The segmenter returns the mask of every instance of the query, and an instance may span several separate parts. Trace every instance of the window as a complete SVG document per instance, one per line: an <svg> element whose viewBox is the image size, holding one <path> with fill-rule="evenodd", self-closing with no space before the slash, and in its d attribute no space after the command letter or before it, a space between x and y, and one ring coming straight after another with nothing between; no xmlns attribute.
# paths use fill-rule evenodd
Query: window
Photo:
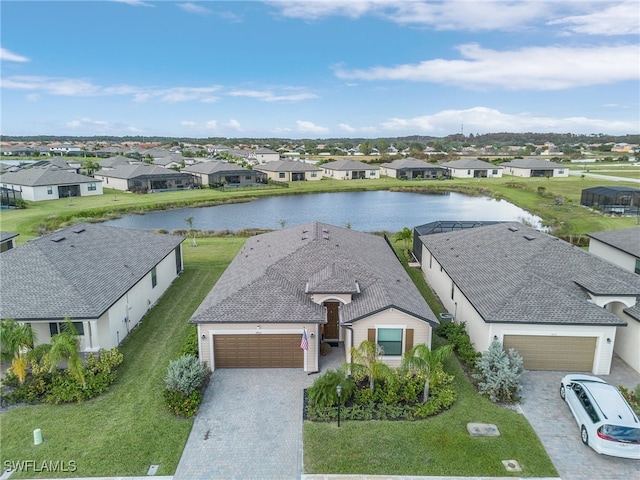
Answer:
<svg viewBox="0 0 640 480"><path fill-rule="evenodd" d="M52 186L47 186L47 193L48 195L52 195L53 194L53 190Z"/></svg>
<svg viewBox="0 0 640 480"><path fill-rule="evenodd" d="M384 356L398 356L402 355L402 347L403 329L399 328L379 328L377 331L377 343L384 349Z"/></svg>
<svg viewBox="0 0 640 480"><path fill-rule="evenodd" d="M564 173L564 169L559 169L558 172L558 174L562 174Z"/></svg>
<svg viewBox="0 0 640 480"><path fill-rule="evenodd" d="M317 177L317 172L313 171L312 173L311 171L311 177L313 178Z"/></svg>
<svg viewBox="0 0 640 480"><path fill-rule="evenodd" d="M156 267L155 267L151 270L151 274L152 288L155 288L157 285L157 274Z"/></svg>
<svg viewBox="0 0 640 480"><path fill-rule="evenodd" d="M58 334L65 331L66 326L65 322L49 322L50 332L51 336ZM84 329L83 322L72 322L73 325L77 332L80 336L84 335Z"/></svg>
<svg viewBox="0 0 640 480"><path fill-rule="evenodd" d="M176 274L180 274L182 271L182 260L181 249L181 245L178 245L175 249L176 269Z"/></svg>
<svg viewBox="0 0 640 480"><path fill-rule="evenodd" d="M376 171L375 170L371 170L370 172L370 176L373 177L377 176L376 175Z"/></svg>
<svg viewBox="0 0 640 480"><path fill-rule="evenodd" d="M284 177L285 179L285 172L279 172L279 178L283 179Z"/></svg>
<svg viewBox="0 0 640 480"><path fill-rule="evenodd" d="M635 269L635 273L638 274L640 274L640 259L636 259Z"/></svg>
<svg viewBox="0 0 640 480"><path fill-rule="evenodd" d="M498 171L499 170L496 169L492 170L492 175L498 175Z"/></svg>
<svg viewBox="0 0 640 480"><path fill-rule="evenodd" d="M89 183L88 186L88 191L96 191L96 184L94 183Z"/></svg>

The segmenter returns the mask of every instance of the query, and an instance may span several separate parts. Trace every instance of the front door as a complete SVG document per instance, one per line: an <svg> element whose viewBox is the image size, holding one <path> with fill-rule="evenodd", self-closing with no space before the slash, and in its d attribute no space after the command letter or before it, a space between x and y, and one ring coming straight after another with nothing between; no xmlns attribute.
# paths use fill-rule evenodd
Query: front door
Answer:
<svg viewBox="0 0 640 480"><path fill-rule="evenodd" d="M327 309L327 323L324 327L324 340L339 340L339 329L338 325L339 321L339 308L340 302L324 302L324 305Z"/></svg>

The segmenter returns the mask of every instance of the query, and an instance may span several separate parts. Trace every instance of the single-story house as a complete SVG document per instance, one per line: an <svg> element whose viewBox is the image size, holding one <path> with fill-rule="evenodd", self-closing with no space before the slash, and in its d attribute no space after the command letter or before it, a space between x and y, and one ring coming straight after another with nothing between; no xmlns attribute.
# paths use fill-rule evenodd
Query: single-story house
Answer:
<svg viewBox="0 0 640 480"><path fill-rule="evenodd" d="M347 363L350 359L349 349L365 340L377 342L385 349L381 359L393 367L399 365L403 353L419 342L431 346L432 328L439 323L398 259L386 238L318 222L314 222L250 237L190 319L197 326L200 359L212 368L254 368L258 367L299 368L309 372L318 371L321 340L345 345ZM307 349L300 346L304 334L308 341Z"/></svg>
<svg viewBox="0 0 640 480"><path fill-rule="evenodd" d="M336 161L327 163L321 165L325 177L342 180L357 179L378 179L380 176L380 168L366 163L350 159L343 159Z"/></svg>
<svg viewBox="0 0 640 480"><path fill-rule="evenodd" d="M280 154L277 152L267 148L258 148L250 151L248 158L251 161L257 162L258 164L262 164L274 161L280 160Z"/></svg>
<svg viewBox="0 0 640 480"><path fill-rule="evenodd" d="M137 193L149 193L157 191L187 189L199 186L196 178L190 174L179 172L169 169L144 163L139 164L119 165L113 168L107 169L102 169L94 173L94 177L103 181L105 187L125 191L129 191Z"/></svg>
<svg viewBox="0 0 640 480"><path fill-rule="evenodd" d="M624 186L600 186L583 189L581 193L581 205L597 209L606 213L612 213L628 215L638 215L640 212L640 189Z"/></svg>
<svg viewBox="0 0 640 480"><path fill-rule="evenodd" d="M100 165L101 169L107 170L112 169L118 166L123 165L139 164L144 163L138 160L120 155L110 157L101 159L96 162Z"/></svg>
<svg viewBox="0 0 640 480"><path fill-rule="evenodd" d="M569 168L557 163L537 157L527 157L505 162L500 165L505 168L504 173L510 175L529 178L540 177L553 178L569 176Z"/></svg>
<svg viewBox="0 0 640 480"><path fill-rule="evenodd" d="M259 183L267 183L267 177L264 173L254 170L248 169L236 164L217 160L206 161L187 166L182 169L183 173L191 174L203 186L219 186L225 184L231 186L253 185Z"/></svg>
<svg viewBox="0 0 640 480"><path fill-rule="evenodd" d="M12 232L0 231L0 253L15 248L15 238L20 234Z"/></svg>
<svg viewBox="0 0 640 480"><path fill-rule="evenodd" d="M35 167L22 169L14 172L10 172L0 175L0 185L4 188L21 192L22 199L32 201L39 201L82 196L103 195L102 180L59 169L53 165L48 167Z"/></svg>
<svg viewBox="0 0 640 480"><path fill-rule="evenodd" d="M93 352L117 346L138 324L146 313L158 300L183 269L182 244L184 237L141 230L134 230L88 223L81 223L29 241L0 255L0 267L2 271L0 278L0 319L10 318L32 325L39 343L49 343L52 335L59 333L61 323L68 317L73 321L80 335L80 348L82 352Z"/></svg>
<svg viewBox="0 0 640 480"><path fill-rule="evenodd" d="M411 157L403 158L390 162L384 163L380 165L380 173L389 177L409 180L422 179L436 179L449 177L449 171L444 167Z"/></svg>
<svg viewBox="0 0 640 480"><path fill-rule="evenodd" d="M628 271L640 275L640 227L611 231L598 232L587 234L590 238L588 252L611 262ZM627 363L640 373L640 302L629 308L620 308L617 313L628 323L628 327L617 331L614 351Z"/></svg>
<svg viewBox="0 0 640 480"><path fill-rule="evenodd" d="M267 175L270 180L288 182L290 181L321 180L322 176L322 169L317 166L298 161L288 160L278 160L255 166L255 170L261 171Z"/></svg>
<svg viewBox="0 0 640 480"><path fill-rule="evenodd" d="M628 332L628 321L620 315L623 310L636 306L640 292L640 277L562 240L514 221L475 228L421 236L422 248L421 267L427 281L457 323L465 322L467 331L477 351L485 351L493 340L499 340L505 348L514 348L524 357L524 367L529 370L581 371L602 375L609 374L617 336Z"/></svg>
<svg viewBox="0 0 640 480"><path fill-rule="evenodd" d="M488 162L476 159L462 159L443 163L442 166L448 169L451 177L460 178L501 178L504 168L500 166L496 166Z"/></svg>

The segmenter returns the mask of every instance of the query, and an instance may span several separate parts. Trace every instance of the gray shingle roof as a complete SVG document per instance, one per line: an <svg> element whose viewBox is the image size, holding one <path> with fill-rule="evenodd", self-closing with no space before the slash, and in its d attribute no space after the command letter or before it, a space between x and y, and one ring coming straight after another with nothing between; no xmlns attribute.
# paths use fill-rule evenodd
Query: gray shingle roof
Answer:
<svg viewBox="0 0 640 480"><path fill-rule="evenodd" d="M339 289L335 293L360 291L353 294L352 302L342 307L343 322L353 322L379 311L393 307L426 321L437 323L435 317L384 238L331 225L316 222L251 237L245 244L191 318L191 323L232 322L243 323L257 321L261 323L311 322L322 323L327 319L323 307L311 301L309 290L326 293L327 288Z"/></svg>
<svg viewBox="0 0 640 480"><path fill-rule="evenodd" d="M1 276L0 281L0 317L21 320L37 320L60 319L68 315L72 318L97 318L182 242L184 238L179 236L158 234L148 231L127 229L96 224L81 223L30 241L16 248L4 252L0 257Z"/></svg>
<svg viewBox="0 0 640 480"><path fill-rule="evenodd" d="M320 166L324 169L327 169L340 171L363 170L379 170L379 167L362 162L354 160L348 159L343 159L341 160L327 163Z"/></svg>
<svg viewBox="0 0 640 480"><path fill-rule="evenodd" d="M147 177L152 176L156 177L177 176L187 176L175 171L162 167L145 163L140 163L136 164L118 165L111 170L100 170L93 175L106 177L126 179L133 179L139 177Z"/></svg>
<svg viewBox="0 0 640 480"><path fill-rule="evenodd" d="M588 234L588 236L640 259L640 227L635 227L633 228L610 231L597 232Z"/></svg>
<svg viewBox="0 0 640 480"><path fill-rule="evenodd" d="M0 242L4 242L16 237L19 235L18 233L5 231L0 231Z"/></svg>
<svg viewBox="0 0 640 480"><path fill-rule="evenodd" d="M246 172L251 171L239 165L232 163L214 160L212 161L208 161L202 162L183 168L182 172L192 173L209 174L224 172L235 172L239 171Z"/></svg>
<svg viewBox="0 0 640 480"><path fill-rule="evenodd" d="M382 163L381 166L387 168L396 169L417 168L422 169L426 168L437 169L443 169L445 168L435 164L429 163L423 160L417 159L413 157L406 157L408 158L394 160L393 162Z"/></svg>
<svg viewBox="0 0 640 480"><path fill-rule="evenodd" d="M502 223L459 231L420 236L420 239L484 319L488 322L536 323L596 325L622 325L626 323L615 315L589 301L588 291L598 295L640 296L640 277L622 269L566 242L518 223Z"/></svg>
<svg viewBox="0 0 640 480"><path fill-rule="evenodd" d="M265 172L295 172L318 171L322 171L319 167L302 162L287 160L278 160L259 165L253 167L257 170Z"/></svg>
<svg viewBox="0 0 640 480"><path fill-rule="evenodd" d="M515 159L511 161L502 163L501 165L506 167L523 168L531 168L539 170L550 170L566 168L561 165L541 158L533 157L526 157L528 158Z"/></svg>
<svg viewBox="0 0 640 480"><path fill-rule="evenodd" d="M460 160L446 162L442 164L444 167L456 169L502 169L503 167L493 165L493 164L476 159L464 159Z"/></svg>
<svg viewBox="0 0 640 480"><path fill-rule="evenodd" d="M32 186L63 185L85 183L96 183L101 181L93 178L53 167L46 167L40 168L34 167L6 173L0 176L0 183L28 186Z"/></svg>

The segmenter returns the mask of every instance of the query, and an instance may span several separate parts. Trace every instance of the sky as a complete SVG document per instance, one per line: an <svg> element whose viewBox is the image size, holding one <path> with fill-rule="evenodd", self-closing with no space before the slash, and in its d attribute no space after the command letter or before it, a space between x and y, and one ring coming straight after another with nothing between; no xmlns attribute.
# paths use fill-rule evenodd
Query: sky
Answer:
<svg viewBox="0 0 640 480"><path fill-rule="evenodd" d="M640 133L640 1L538 0L497 1L487 0L399 1L372 0L238 1L57 1L1 0L0 5L0 134L5 136L32 135L81 136L139 136L318 139L329 138L383 138L416 135L442 137L447 135L522 132L626 135Z"/></svg>

